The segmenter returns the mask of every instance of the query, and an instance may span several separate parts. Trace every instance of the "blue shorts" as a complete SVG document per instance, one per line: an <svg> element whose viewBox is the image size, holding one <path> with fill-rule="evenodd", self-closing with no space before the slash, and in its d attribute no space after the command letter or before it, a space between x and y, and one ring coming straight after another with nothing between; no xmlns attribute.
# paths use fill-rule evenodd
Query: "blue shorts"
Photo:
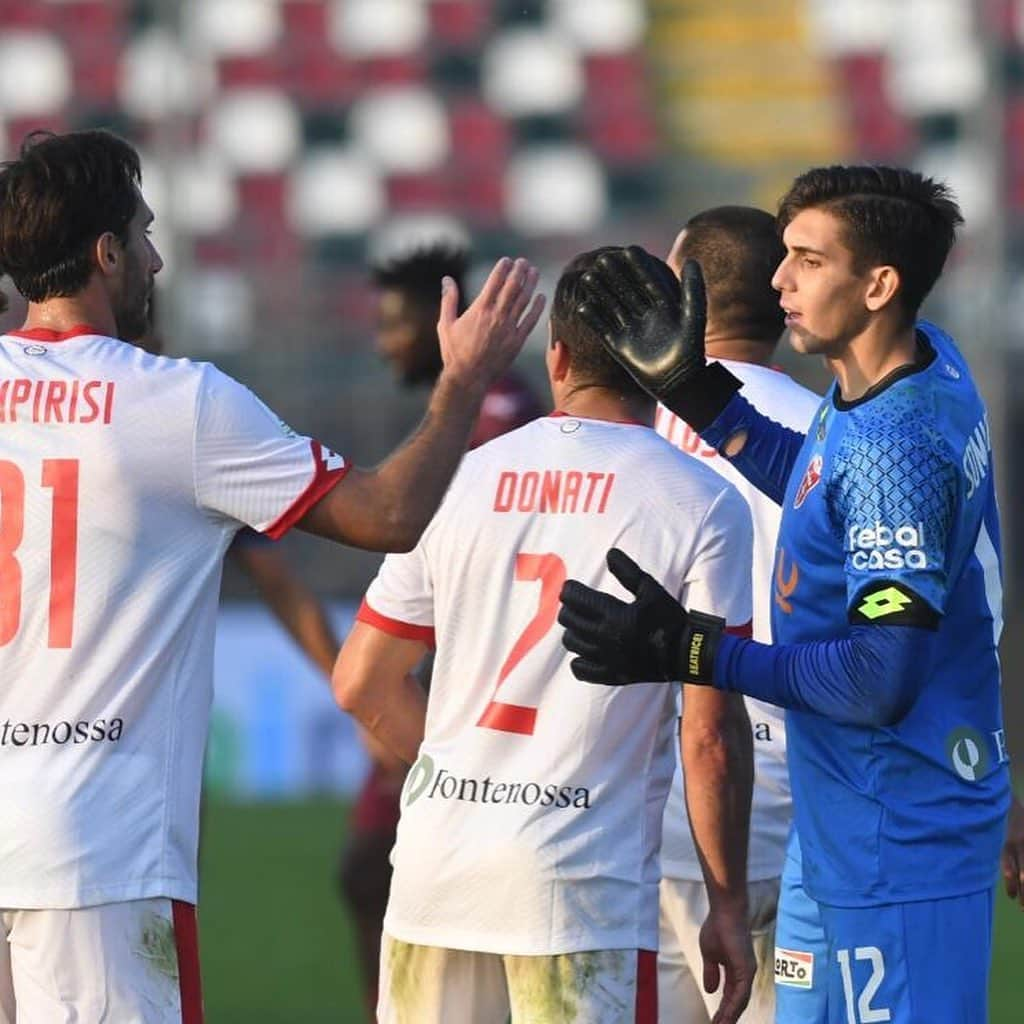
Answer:
<svg viewBox="0 0 1024 1024"><path fill-rule="evenodd" d="M800 851L795 832L791 830L781 882L775 941L775 966L776 1024L827 1024L827 979L828 951L819 906L803 889Z"/></svg>
<svg viewBox="0 0 1024 1024"><path fill-rule="evenodd" d="M977 1024L988 1020L987 994L992 942L994 889L945 899L859 908L841 908L816 903L801 889L799 855L787 857L782 884L776 942L776 1024Z"/></svg>

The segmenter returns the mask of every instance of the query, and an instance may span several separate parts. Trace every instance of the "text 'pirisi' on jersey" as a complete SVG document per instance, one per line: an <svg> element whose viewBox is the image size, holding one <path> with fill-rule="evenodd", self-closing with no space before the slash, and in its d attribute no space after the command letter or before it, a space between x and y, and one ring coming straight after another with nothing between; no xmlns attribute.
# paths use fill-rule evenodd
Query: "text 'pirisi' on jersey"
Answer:
<svg viewBox="0 0 1024 1024"><path fill-rule="evenodd" d="M0 380L0 424L30 423L59 424L84 424L95 423L108 425L112 420L116 383L108 380L34 380L23 377Z"/></svg>
<svg viewBox="0 0 1024 1024"><path fill-rule="evenodd" d="M84 329L58 336L38 331L0 337L0 676L0 907L65 908L155 897L196 901L197 813L202 761L211 696L214 629L223 554L242 524L272 536L282 532L345 474L345 461L313 440L290 431L252 393L208 364L159 357Z"/></svg>
<svg viewBox="0 0 1024 1024"><path fill-rule="evenodd" d="M489 443L467 456L439 510L414 552L388 556L367 593L360 620L398 636L437 644L423 744L404 789L386 931L402 941L499 953L541 955L607 948L657 948L660 823L675 763L674 688L650 684L616 688L584 684L573 677L557 621L560 588L568 576L628 596L605 566L608 548L620 546L687 604L722 616L732 628L749 624L751 535L748 509L736 491L712 472L673 449L647 427L571 417L547 417Z"/></svg>
<svg viewBox="0 0 1024 1024"><path fill-rule="evenodd" d="M786 493L774 575L773 626L778 643L805 642L843 637L851 627L902 626L937 632L934 663L919 666L925 677L914 706L897 726L881 729L836 724L818 715L791 711L787 716L790 767L807 889L818 900L843 906L960 895L989 885L999 846L1008 790L997 650L1001 621L999 536L987 418L965 362L950 338L929 323L918 326L920 357L915 367L899 372L856 403L843 403L835 388L822 404L798 459ZM932 866L927 879L919 871L922 856Z"/></svg>

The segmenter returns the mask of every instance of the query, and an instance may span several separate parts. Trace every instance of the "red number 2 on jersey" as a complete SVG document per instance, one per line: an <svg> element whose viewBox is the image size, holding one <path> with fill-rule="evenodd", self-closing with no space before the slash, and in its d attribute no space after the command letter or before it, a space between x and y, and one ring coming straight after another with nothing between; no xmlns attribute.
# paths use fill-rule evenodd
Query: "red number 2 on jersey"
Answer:
<svg viewBox="0 0 1024 1024"><path fill-rule="evenodd" d="M530 651L550 629L557 619L560 592L566 577L565 563L555 554L521 554L516 555L515 576L516 581L540 581L541 587L537 611L516 641L500 670L493 697L477 724L480 727L525 735L533 735L538 708L501 702L497 698L498 692L508 677Z"/></svg>
<svg viewBox="0 0 1024 1024"><path fill-rule="evenodd" d="M77 540L79 477L79 461L67 459L43 459L41 485L52 490L49 619L48 646L52 648L70 648L72 641L77 565ZM6 645L15 637L20 626L22 598L22 568L15 555L24 535L25 479L21 469L10 461L0 460L0 646Z"/></svg>

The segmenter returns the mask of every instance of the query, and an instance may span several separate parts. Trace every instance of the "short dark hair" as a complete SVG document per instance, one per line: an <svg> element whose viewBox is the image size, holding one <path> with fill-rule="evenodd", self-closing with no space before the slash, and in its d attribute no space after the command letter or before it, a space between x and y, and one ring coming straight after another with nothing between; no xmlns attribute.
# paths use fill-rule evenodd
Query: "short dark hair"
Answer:
<svg viewBox="0 0 1024 1024"><path fill-rule="evenodd" d="M607 254L622 252L622 247L606 246L577 255L564 269L556 285L551 310L551 328L553 338L563 343L569 351L571 368L580 384L604 387L622 394L646 396L644 391L618 361L610 354L599 335L585 323L575 311L583 300L593 301L592 294L583 292L583 275L595 268L600 257ZM674 280L674 276L666 266L667 277Z"/></svg>
<svg viewBox="0 0 1024 1024"><path fill-rule="evenodd" d="M763 210L742 206L721 206L701 212L688 221L679 251L686 258L693 258L701 265L706 288L709 312L718 330L732 337L761 342L774 347L785 327L785 314L780 305L778 293L771 285L773 274L785 256L785 250L780 240L775 217Z"/></svg>
<svg viewBox="0 0 1024 1024"><path fill-rule="evenodd" d="M783 231L796 214L808 208L822 208L842 223L843 242L853 253L855 268L861 273L871 266L892 265L900 275L901 286L897 296L906 320L911 322L941 273L963 217L951 189L947 185L909 169L880 166L835 166L813 168L798 177L780 202L778 217L779 228Z"/></svg>
<svg viewBox="0 0 1024 1024"><path fill-rule="evenodd" d="M440 287L442 278L448 276L454 279L459 289L460 301L465 299L464 281L468 263L468 250L454 243L437 243L414 249L401 256L374 264L371 269L373 280L378 287L400 290L408 294L418 302L437 305L440 301Z"/></svg>
<svg viewBox="0 0 1024 1024"><path fill-rule="evenodd" d="M9 274L20 293L31 302L41 302L49 298L74 295L85 287L93 271L91 248L99 237L109 231L126 242L128 226L137 211L141 172L138 154L131 145L108 131L90 130L59 135L40 131L29 134L23 142L17 159L0 164L0 273Z"/></svg>

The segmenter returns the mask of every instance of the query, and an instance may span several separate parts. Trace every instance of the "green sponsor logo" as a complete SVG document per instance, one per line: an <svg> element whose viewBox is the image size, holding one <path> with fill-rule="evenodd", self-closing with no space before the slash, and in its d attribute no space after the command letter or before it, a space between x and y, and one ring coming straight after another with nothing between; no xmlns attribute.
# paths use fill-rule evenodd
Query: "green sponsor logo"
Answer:
<svg viewBox="0 0 1024 1024"><path fill-rule="evenodd" d="M988 770L990 761L986 740L980 732L968 727L962 727L954 730L947 738L945 746L948 758L955 772L966 781L973 782L985 776Z"/></svg>
<svg viewBox="0 0 1024 1024"><path fill-rule="evenodd" d="M426 790L435 774L435 767L432 758L426 754L422 754L408 774L405 785L405 803L407 807L415 802Z"/></svg>
<svg viewBox="0 0 1024 1024"><path fill-rule="evenodd" d="M885 616L898 613L911 603L912 599L895 587L891 586L867 595L856 611L872 621Z"/></svg>

